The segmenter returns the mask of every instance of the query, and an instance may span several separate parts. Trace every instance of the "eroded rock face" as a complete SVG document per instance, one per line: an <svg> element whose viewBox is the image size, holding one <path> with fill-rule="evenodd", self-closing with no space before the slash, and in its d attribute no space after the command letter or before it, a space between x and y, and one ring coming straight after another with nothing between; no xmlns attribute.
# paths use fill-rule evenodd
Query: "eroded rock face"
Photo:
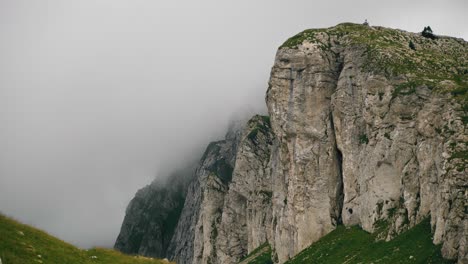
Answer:
<svg viewBox="0 0 468 264"><path fill-rule="evenodd" d="M186 203L169 251L169 256L178 263L235 263L250 252L265 242L271 240L270 231L272 227L272 180L269 167L273 137L271 132L269 117L256 116L247 123L246 128L233 130L224 141L212 143L204 156L202 165L197 171L197 180L192 183L187 196ZM172 244L176 249L172 251Z"/></svg>
<svg viewBox="0 0 468 264"><path fill-rule="evenodd" d="M236 125L230 129L225 140L210 143L201 160L195 174L195 178L190 185L184 207L175 232L168 250L168 255L170 259L180 263L217 263L217 247L216 240L218 236L218 230L221 220L222 208L224 204L224 197L227 193L229 181L231 182L237 149L242 129L242 125Z"/></svg>
<svg viewBox="0 0 468 264"><path fill-rule="evenodd" d="M468 65L468 45L465 41L444 37L433 40L411 33L383 28L344 24L328 29L308 30L290 39L278 50L272 71L266 98L270 117L255 116L242 128L232 129L226 139L209 145L189 184L185 185L185 201L169 244L166 239L157 239L158 243L147 243L137 253L163 252L178 263L236 263L244 256L267 241L272 246L275 262L282 263L334 229L337 224L358 225L370 233L383 224L388 226L380 238L388 240L430 216L434 232L434 243L442 243L442 253L447 258L458 259L459 263L468 263L467 237L468 233L467 204L467 150L468 146L466 92ZM151 225L150 229L134 228L123 223L121 248L130 248L131 235L138 234L147 237L163 237L161 225ZM144 215L140 222L154 222L145 210L148 198L161 202L143 190L131 205L127 215ZM173 209L172 202L170 198L160 205Z"/></svg>
<svg viewBox="0 0 468 264"><path fill-rule="evenodd" d="M288 259L324 235L333 230L339 220L341 208L341 178L340 167L331 115L331 97L335 89L339 71L339 61L332 57L314 51L315 46L310 46L310 50L302 50L282 49L278 52L271 75L270 84L267 94L267 103L271 119L273 131L277 138L278 142L272 174L274 179L273 200L274 209L273 213L274 223L274 246L280 263Z"/></svg>
<svg viewBox="0 0 468 264"><path fill-rule="evenodd" d="M463 122L460 101L448 93L436 92L436 88L423 84L413 83L411 74L387 74L369 69L369 51L367 46L352 45L351 40L331 32L318 32L310 39L291 47L283 47L278 51L272 72L267 97L267 103L272 122L272 126L279 143L272 173L275 187L273 192L274 246L279 262L283 262L333 229L339 220L346 225L360 225L366 230L372 232L378 221L386 221L389 225L386 240L430 216L435 230L434 243L443 243L442 252L446 258L466 260L467 219L466 215L467 187L466 161L460 153L466 153L467 132ZM466 42L453 41L452 45L467 50ZM399 33L403 36L416 37L408 33Z"/></svg>
<svg viewBox="0 0 468 264"><path fill-rule="evenodd" d="M188 185L193 175L193 168L189 167L174 173L165 180L154 181L153 183L139 190L128 206L122 226L114 247L118 250L128 254L138 254L153 257L164 258L175 230L176 224L183 207Z"/></svg>
<svg viewBox="0 0 468 264"><path fill-rule="evenodd" d="M229 185L229 190L224 200L218 238L217 237L218 253L218 263L236 263L244 256L264 243L272 240L271 234L272 226L272 180L270 167L270 159L272 146L274 137L271 130L269 117L261 116L254 116L247 124L242 134L238 148L232 181Z"/></svg>
<svg viewBox="0 0 468 264"><path fill-rule="evenodd" d="M120 233L115 244L115 248L126 253L162 258L167 257L181 263L205 263L216 254L215 245L216 236L215 229L219 223L228 183L231 181L238 143L244 123L233 123L224 140L210 143L198 165L174 173L165 180L158 180L138 191L128 206ZM198 240L202 243L194 243Z"/></svg>

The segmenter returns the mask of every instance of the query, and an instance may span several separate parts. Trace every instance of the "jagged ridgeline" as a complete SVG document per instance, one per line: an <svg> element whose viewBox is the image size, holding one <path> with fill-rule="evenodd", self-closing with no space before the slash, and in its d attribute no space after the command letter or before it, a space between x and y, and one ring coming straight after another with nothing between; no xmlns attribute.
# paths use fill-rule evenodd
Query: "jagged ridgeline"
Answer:
<svg viewBox="0 0 468 264"><path fill-rule="evenodd" d="M255 116L244 125L231 129L224 140L210 144L195 170L188 173L180 188L172 188L176 184L155 183L139 192L129 206L116 247L125 252L168 258L179 263L335 263L438 263L449 262L467 263L467 222L468 96L468 44L463 39L407 32L399 30L346 23L331 28L306 30L286 41L277 52L266 95L269 116ZM361 247L375 249L367 254Z"/></svg>

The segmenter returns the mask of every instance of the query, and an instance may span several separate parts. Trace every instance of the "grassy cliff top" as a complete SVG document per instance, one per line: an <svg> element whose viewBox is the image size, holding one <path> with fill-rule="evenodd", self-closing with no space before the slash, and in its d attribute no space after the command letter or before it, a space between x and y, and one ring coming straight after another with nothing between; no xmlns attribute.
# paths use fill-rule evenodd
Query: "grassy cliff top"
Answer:
<svg viewBox="0 0 468 264"><path fill-rule="evenodd" d="M20 223L14 220L0 214L0 256L2 264L31 264L46 263L77 264L81 263L85 264L98 263L131 264L129 263L140 264L170 264L166 261L136 256L129 256L113 250L100 248L95 248L88 250L81 250L42 231L32 227Z"/></svg>
<svg viewBox="0 0 468 264"><path fill-rule="evenodd" d="M383 74L388 77L403 76L409 81L405 84L408 89L423 85L440 92L449 92L459 99L464 101L468 100L468 43L462 39L433 35L433 38L425 37L420 33L412 33L400 30L381 27L377 27L348 23L344 23L333 27L318 29L308 29L288 39L280 48L296 49L304 42L316 43L321 50L336 53L337 49L332 47L352 47L361 48L364 52L365 60L364 69L370 72Z"/></svg>

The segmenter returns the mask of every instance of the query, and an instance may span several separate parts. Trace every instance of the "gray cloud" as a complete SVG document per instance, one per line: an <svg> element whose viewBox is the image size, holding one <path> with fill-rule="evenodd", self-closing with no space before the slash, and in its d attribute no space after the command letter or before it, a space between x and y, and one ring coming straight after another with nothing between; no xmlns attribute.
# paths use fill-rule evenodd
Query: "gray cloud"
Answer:
<svg viewBox="0 0 468 264"><path fill-rule="evenodd" d="M0 211L41 228L81 247L111 246L119 230L126 206L136 191L157 176L195 157L209 141L222 137L230 119L237 115L265 111L264 93L276 49L285 39L306 28L331 26L344 21L361 22L367 17L371 24L418 31L429 24L436 33L468 38L467 17L468 4L465 0L439 1L279 1L273 0L241 1L174 1L112 0L52 1L0 0L0 156Z"/></svg>

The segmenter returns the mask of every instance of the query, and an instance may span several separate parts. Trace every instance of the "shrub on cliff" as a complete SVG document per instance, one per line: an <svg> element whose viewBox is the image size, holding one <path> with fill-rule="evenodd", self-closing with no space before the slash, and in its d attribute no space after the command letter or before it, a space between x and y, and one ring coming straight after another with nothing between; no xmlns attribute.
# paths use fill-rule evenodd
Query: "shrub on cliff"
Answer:
<svg viewBox="0 0 468 264"><path fill-rule="evenodd" d="M425 26L422 32L422 36L427 38L434 39L437 37L434 35L432 30L430 26L427 26L426 28Z"/></svg>

